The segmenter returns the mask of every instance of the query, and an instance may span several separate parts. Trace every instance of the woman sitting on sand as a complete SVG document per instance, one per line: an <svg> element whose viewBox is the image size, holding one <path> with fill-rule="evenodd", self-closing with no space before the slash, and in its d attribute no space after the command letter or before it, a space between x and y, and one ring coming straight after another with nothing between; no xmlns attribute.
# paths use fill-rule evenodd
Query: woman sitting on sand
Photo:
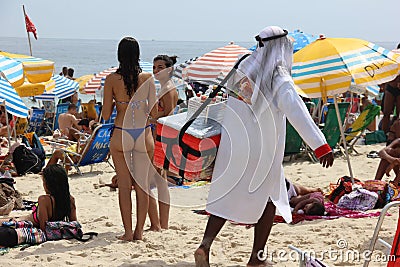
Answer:
<svg viewBox="0 0 400 267"><path fill-rule="evenodd" d="M104 120L108 120L111 115L115 104L117 112L114 129L110 142L110 150L118 178L119 205L125 232L119 239L129 241L143 239L143 230L149 205L149 172L152 165L147 153L149 152L146 143L151 151L154 147L153 139L150 126L148 122L149 113L154 118L157 114L157 109L152 107L156 106L156 93L154 81L151 73L143 73L140 67L139 62L140 51L138 42L133 37L125 37L120 42L118 48L118 55L119 67L116 72L107 76L104 87L104 96L102 110L102 115ZM136 194L137 209L136 216L137 217L135 231L132 230L132 207L131 190L133 184Z"/></svg>
<svg viewBox="0 0 400 267"><path fill-rule="evenodd" d="M74 197L70 195L67 173L63 167L57 164L46 167L43 171L43 187L46 194L39 196L37 204L33 208L31 214L25 216L13 218L13 219L21 221L31 221L35 227L39 228L45 232L46 222L51 221L61 221L65 220L70 221L77 221L75 201ZM2 219L1 222L10 220L10 218Z"/></svg>

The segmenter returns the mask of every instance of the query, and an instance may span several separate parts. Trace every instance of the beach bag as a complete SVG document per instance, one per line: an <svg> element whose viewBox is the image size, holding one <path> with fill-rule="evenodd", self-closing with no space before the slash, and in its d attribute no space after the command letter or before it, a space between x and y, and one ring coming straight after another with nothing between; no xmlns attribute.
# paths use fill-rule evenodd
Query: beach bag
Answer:
<svg viewBox="0 0 400 267"><path fill-rule="evenodd" d="M365 144L368 145L380 143L382 143L386 142L387 138L385 132L381 130L378 130L370 133L366 133L365 136Z"/></svg>
<svg viewBox="0 0 400 267"><path fill-rule="evenodd" d="M48 240L74 239L76 239L80 241L85 242L93 238L93 236L97 236L98 234L94 232L90 232L83 234L82 228L79 222L75 221L68 222L64 221L56 221L52 222L46 222L46 226L45 231L47 239ZM83 238L84 235L88 235L90 237L84 238Z"/></svg>
<svg viewBox="0 0 400 267"><path fill-rule="evenodd" d="M18 175L24 175L29 172L35 173L36 174L40 172L42 168L42 162L36 154L25 146L26 145L18 145L20 146L16 147L12 155L13 155L13 163L16 169Z"/></svg>
<svg viewBox="0 0 400 267"><path fill-rule="evenodd" d="M372 192L362 188L357 188L351 192L342 196L339 200L337 204L338 207L353 210L359 210L364 211L369 210L374 208L378 199L378 194L374 192Z"/></svg>
<svg viewBox="0 0 400 267"><path fill-rule="evenodd" d="M376 204L375 209L382 208L388 203L390 199L388 199L388 183L384 181L380 180L366 180L368 181L364 181L364 184L363 188L372 192L373 192L377 193L378 197L378 199Z"/></svg>
<svg viewBox="0 0 400 267"><path fill-rule="evenodd" d="M328 194L328 199L334 203L337 204L339 200L342 196L351 192L352 192L352 184L351 177L347 176L342 176L344 177L339 178L337 184L331 184L331 191L329 195ZM361 185L363 184L359 179L355 178L354 179L355 184L359 184Z"/></svg>

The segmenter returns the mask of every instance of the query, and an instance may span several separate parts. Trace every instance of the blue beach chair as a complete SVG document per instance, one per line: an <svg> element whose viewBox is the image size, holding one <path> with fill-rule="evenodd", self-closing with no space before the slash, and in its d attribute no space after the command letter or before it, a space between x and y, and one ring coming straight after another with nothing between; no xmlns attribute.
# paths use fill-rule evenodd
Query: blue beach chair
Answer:
<svg viewBox="0 0 400 267"><path fill-rule="evenodd" d="M117 115L117 111L115 106L113 110L113 111L110 117L107 121L104 121L103 117L102 119L101 117L101 123L104 124L102 123L107 124L114 124L115 119Z"/></svg>
<svg viewBox="0 0 400 267"><path fill-rule="evenodd" d="M114 124L104 124L99 126L95 129L90 137L87 142L81 153L72 152L64 149L62 149L65 154L64 158L68 158L72 165L77 171L80 175L82 174L79 167L90 165L106 161L113 169L114 167L110 162L108 157L109 153L109 146L112 128ZM71 158L71 155L78 157L78 160L74 162ZM69 164L69 163L64 162L64 165Z"/></svg>
<svg viewBox="0 0 400 267"><path fill-rule="evenodd" d="M56 108L56 113L54 117L53 127L53 131L59 128L58 119L60 114L66 113L68 110L69 103L61 103L63 104L58 104Z"/></svg>
<svg viewBox="0 0 400 267"><path fill-rule="evenodd" d="M28 132L35 132L36 134L40 134L38 133L44 122L45 113L45 109L33 109L31 115L29 122L28 128Z"/></svg>

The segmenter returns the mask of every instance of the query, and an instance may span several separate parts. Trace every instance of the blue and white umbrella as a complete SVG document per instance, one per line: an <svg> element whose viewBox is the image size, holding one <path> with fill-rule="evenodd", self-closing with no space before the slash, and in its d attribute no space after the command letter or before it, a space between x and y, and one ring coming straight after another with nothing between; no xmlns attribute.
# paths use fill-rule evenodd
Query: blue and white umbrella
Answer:
<svg viewBox="0 0 400 267"><path fill-rule="evenodd" d="M3 78L0 77L0 101L6 100L5 101L5 105L8 112L15 116L20 117L28 117L28 109L20 97L15 90L8 81Z"/></svg>
<svg viewBox="0 0 400 267"><path fill-rule="evenodd" d="M318 36L316 36L309 34L303 32L299 30L295 30L295 31L288 33L288 37L292 40L293 44L293 51L294 53L298 51L306 46L311 43L318 39ZM248 50L255 51L257 47L257 45L255 45L250 48Z"/></svg>
<svg viewBox="0 0 400 267"><path fill-rule="evenodd" d="M293 47L294 53L298 51L306 46L311 43L318 39L318 36L316 36L309 34L303 32L299 30L295 30L295 31L288 33L288 37L292 39L293 43Z"/></svg>
<svg viewBox="0 0 400 267"><path fill-rule="evenodd" d="M57 75L56 75L51 78L55 81L55 89L52 90L44 93L35 97L38 100L52 100L56 97L59 99L63 99L73 95L78 89L79 91L79 84L76 82L63 76Z"/></svg>
<svg viewBox="0 0 400 267"><path fill-rule="evenodd" d="M0 73L4 75L2 76L9 81L9 83L13 84L17 84L21 85L24 81L23 65L22 63L17 61L0 55Z"/></svg>

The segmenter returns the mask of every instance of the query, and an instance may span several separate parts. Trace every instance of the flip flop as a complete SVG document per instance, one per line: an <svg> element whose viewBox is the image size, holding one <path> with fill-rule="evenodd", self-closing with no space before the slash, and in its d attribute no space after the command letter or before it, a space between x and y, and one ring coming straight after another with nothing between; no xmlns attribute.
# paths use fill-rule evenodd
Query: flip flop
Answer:
<svg viewBox="0 0 400 267"><path fill-rule="evenodd" d="M370 158L380 158L380 157L377 151L372 151L368 153L367 157Z"/></svg>

